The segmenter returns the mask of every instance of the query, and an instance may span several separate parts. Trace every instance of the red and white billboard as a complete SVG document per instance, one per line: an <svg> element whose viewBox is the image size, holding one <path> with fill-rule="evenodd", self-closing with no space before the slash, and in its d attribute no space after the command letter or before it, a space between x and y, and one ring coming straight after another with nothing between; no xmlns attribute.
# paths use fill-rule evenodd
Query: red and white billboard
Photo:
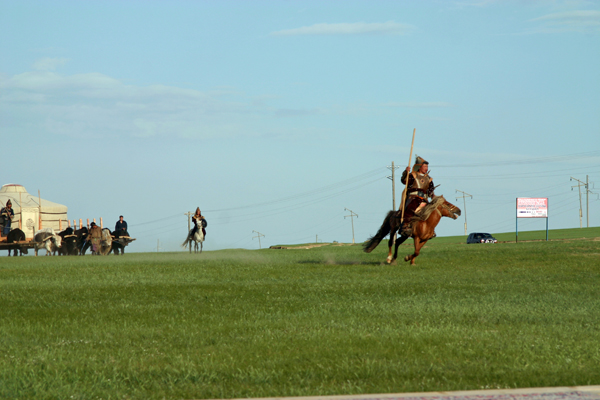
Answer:
<svg viewBox="0 0 600 400"><path fill-rule="evenodd" d="M517 206L516 210L517 214L517 218L548 218L548 198L517 198Z"/></svg>

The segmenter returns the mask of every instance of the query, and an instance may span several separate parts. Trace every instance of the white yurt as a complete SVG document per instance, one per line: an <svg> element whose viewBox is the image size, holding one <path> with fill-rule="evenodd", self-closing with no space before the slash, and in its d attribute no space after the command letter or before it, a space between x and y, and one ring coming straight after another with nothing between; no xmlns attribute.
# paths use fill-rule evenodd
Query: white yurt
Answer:
<svg viewBox="0 0 600 400"><path fill-rule="evenodd" d="M27 238L32 238L37 231L43 228L52 228L57 231L67 228L68 224L67 210L67 206L56 203L43 199L38 196L29 194L23 186L18 184L5 184L0 189L0 207L4 207L10 198L15 215L11 225L12 229L19 228L25 232Z"/></svg>

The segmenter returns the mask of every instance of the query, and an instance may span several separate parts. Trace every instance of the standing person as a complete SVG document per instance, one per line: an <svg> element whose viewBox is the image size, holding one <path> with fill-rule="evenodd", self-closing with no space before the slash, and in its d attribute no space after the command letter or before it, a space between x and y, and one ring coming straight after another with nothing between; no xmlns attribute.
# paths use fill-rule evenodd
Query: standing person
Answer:
<svg viewBox="0 0 600 400"><path fill-rule="evenodd" d="M428 197L433 197L435 188L432 179L428 174L428 167L429 163L421 157L417 156L411 172L408 166L401 176L401 182L406 185L406 195L404 215L401 231L401 236L412 236L412 226L411 219L415 214L419 212L421 208L428 204Z"/></svg>
<svg viewBox="0 0 600 400"><path fill-rule="evenodd" d="M195 213L192 217L193 227L190 236L192 236L196 233L197 229L197 221L201 221L202 231L205 238L206 236L206 232L205 227L207 226L207 222L204 216L202 216L199 208L198 206L195 212Z"/></svg>
<svg viewBox="0 0 600 400"><path fill-rule="evenodd" d="M1 236L7 236L11 229L11 223L14 217L14 211L12 208L12 202L8 199L5 207L0 210L0 225L3 225L1 233Z"/></svg>
<svg viewBox="0 0 600 400"><path fill-rule="evenodd" d="M100 248L100 243L102 239L102 229L98 226L97 226L95 222L91 222L89 232L87 238L87 239L91 245L92 249L92 254L97 254Z"/></svg>
<svg viewBox="0 0 600 400"><path fill-rule="evenodd" d="M119 232L123 230L127 232L128 226L126 220L125 222L122 215L121 215L116 223L115 228L115 232Z"/></svg>

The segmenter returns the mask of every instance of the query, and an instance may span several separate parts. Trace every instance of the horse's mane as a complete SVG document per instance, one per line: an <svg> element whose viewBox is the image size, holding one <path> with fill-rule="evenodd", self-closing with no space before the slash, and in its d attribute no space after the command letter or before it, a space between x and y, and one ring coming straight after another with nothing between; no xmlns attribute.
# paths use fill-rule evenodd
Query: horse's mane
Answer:
<svg viewBox="0 0 600 400"><path fill-rule="evenodd" d="M439 196L433 196L431 203L426 205L419 213L414 215L411 219L413 221L424 221L428 219L433 211L434 211L442 204L447 200L441 195Z"/></svg>

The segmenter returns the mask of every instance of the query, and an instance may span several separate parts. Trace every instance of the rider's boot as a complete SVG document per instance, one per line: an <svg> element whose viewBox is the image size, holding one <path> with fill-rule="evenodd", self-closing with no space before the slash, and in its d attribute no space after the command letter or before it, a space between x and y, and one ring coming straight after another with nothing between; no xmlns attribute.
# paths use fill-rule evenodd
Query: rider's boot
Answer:
<svg viewBox="0 0 600 400"><path fill-rule="evenodd" d="M411 223L407 221L402 224L401 231L401 236L405 236L409 237L412 236L412 225Z"/></svg>

